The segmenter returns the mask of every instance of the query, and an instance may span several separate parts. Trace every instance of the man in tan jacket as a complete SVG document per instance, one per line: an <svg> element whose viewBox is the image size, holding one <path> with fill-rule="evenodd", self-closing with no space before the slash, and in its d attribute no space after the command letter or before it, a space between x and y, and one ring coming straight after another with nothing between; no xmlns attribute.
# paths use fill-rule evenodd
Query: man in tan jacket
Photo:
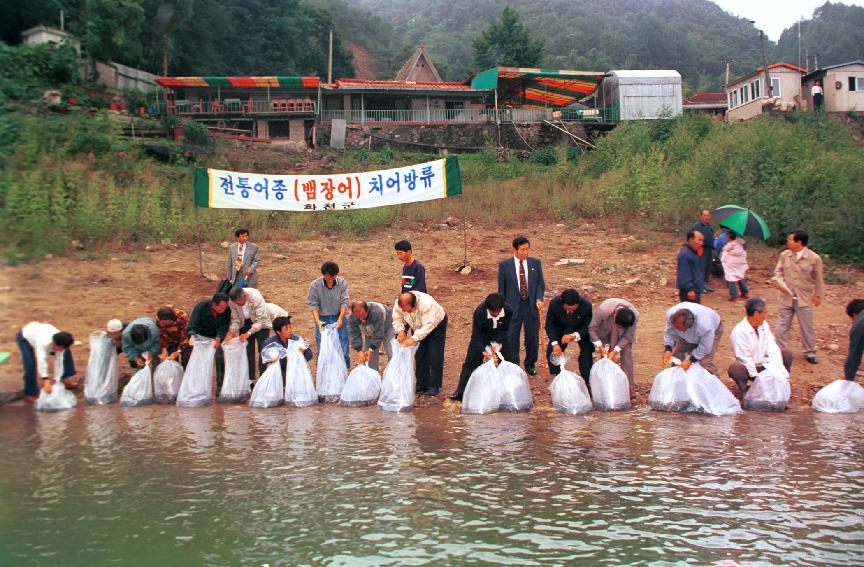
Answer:
<svg viewBox="0 0 864 567"><path fill-rule="evenodd" d="M256 379L256 359L259 372L263 373L266 367L260 358L260 352L264 343L269 336L272 324L267 304L260 291L255 288L234 286L229 293L230 321L229 331L225 339L225 343L234 337L238 337L241 341L247 341L247 356L250 382ZM258 350L258 356L256 356L256 342Z"/></svg>
<svg viewBox="0 0 864 567"><path fill-rule="evenodd" d="M815 336L813 324L813 306L819 306L824 296L823 264L820 256L808 248L809 235L804 230L796 230L789 234L787 241L787 249L781 253L775 269L774 279L780 290L776 339L781 349L787 349L793 318L797 315L801 332L805 358L809 363L817 364Z"/></svg>

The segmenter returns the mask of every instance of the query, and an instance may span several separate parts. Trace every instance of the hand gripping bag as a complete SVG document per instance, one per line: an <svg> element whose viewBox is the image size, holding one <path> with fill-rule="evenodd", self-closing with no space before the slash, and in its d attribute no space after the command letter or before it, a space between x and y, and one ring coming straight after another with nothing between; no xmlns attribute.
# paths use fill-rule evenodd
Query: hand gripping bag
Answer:
<svg viewBox="0 0 864 567"><path fill-rule="evenodd" d="M307 361L299 350L301 348L305 351L308 345L305 340L289 341L287 348L287 357L285 383L285 405L295 407L307 407L318 403L318 397Z"/></svg>
<svg viewBox="0 0 864 567"><path fill-rule="evenodd" d="M864 388L856 382L839 379L827 385L817 392L812 401L812 406L815 411L830 413L854 413L864 409Z"/></svg>
<svg viewBox="0 0 864 567"><path fill-rule="evenodd" d="M582 377L562 367L560 372L551 383L550 388L553 407L557 411L570 414L584 414L593 411L593 404L585 382Z"/></svg>
<svg viewBox="0 0 864 567"><path fill-rule="evenodd" d="M212 339L196 337L192 352L178 393L176 405L183 408L202 407L210 404L212 400L212 374L214 365L215 351Z"/></svg>
<svg viewBox="0 0 864 567"><path fill-rule="evenodd" d="M688 392L691 400L697 412L718 416L733 415L741 412L741 406L737 399L725 385L714 375L703 368L699 363L695 363L686 371Z"/></svg>
<svg viewBox="0 0 864 567"><path fill-rule="evenodd" d="M55 381L52 387L52 392L48 394L41 390L38 398L34 405L34 410L39 411L60 411L74 408L77 404L77 400L75 396L72 392L67 391L61 379L63 366L63 357L58 355L55 359Z"/></svg>
<svg viewBox="0 0 864 567"><path fill-rule="evenodd" d="M120 400L120 407L132 407L152 404L154 399L153 393L152 376L152 372L149 364L146 364L143 368L137 371L123 390Z"/></svg>
<svg viewBox="0 0 864 567"><path fill-rule="evenodd" d="M461 412L468 414L485 414L498 411L501 405L502 395L501 379L494 360L490 359L475 369L470 376L463 395Z"/></svg>
<svg viewBox="0 0 864 567"><path fill-rule="evenodd" d="M316 389L319 402L338 402L348 374L335 323L326 325L321 333L320 349L318 355L316 378Z"/></svg>
<svg viewBox="0 0 864 567"><path fill-rule="evenodd" d="M691 412L696 411L696 407L692 404L687 385L687 372L676 366L664 370L657 374L648 397L648 405L653 409L658 411L679 412Z"/></svg>
<svg viewBox="0 0 864 567"><path fill-rule="evenodd" d="M114 344L104 331L92 332L89 339L90 352L84 384L84 397L86 405L95 404L101 405L113 403L118 400L119 368L119 361Z"/></svg>
<svg viewBox="0 0 864 567"><path fill-rule="evenodd" d="M407 348L394 339L392 345L393 358L389 360L383 375L378 405L384 411L402 411L412 408L414 400L416 383L414 364L414 355L418 347L417 343Z"/></svg>
<svg viewBox="0 0 864 567"><path fill-rule="evenodd" d="M596 409L604 411L626 410L630 408L629 383L626 375L616 363L604 357L594 364L590 372L590 385L594 403Z"/></svg>
<svg viewBox="0 0 864 567"><path fill-rule="evenodd" d="M780 364L772 364L766 366L757 376L744 396L743 405L745 410L768 411L784 411L788 406L791 395L788 371Z"/></svg>
<svg viewBox="0 0 864 567"><path fill-rule="evenodd" d="M533 406L533 399L527 374L524 370L517 365L506 361L501 361L497 368L501 387L501 399L499 409L503 411L517 412L530 410Z"/></svg>
<svg viewBox="0 0 864 567"><path fill-rule="evenodd" d="M382 383L381 375L375 370L369 367L365 364L360 364L349 375L340 396L339 405L345 407L361 407L375 404L378 398Z"/></svg>
<svg viewBox="0 0 864 567"><path fill-rule="evenodd" d="M182 366L177 360L165 360L159 364L153 374L154 390L154 398L156 403L175 403L177 399L178 393L183 379L184 371Z"/></svg>
<svg viewBox="0 0 864 567"><path fill-rule="evenodd" d="M282 372L279 359L287 357L287 351L279 345L271 344L264 348L261 354L263 362L270 365L259 378L256 383L249 400L249 406L253 408L269 408L284 405L284 393Z"/></svg>
<svg viewBox="0 0 864 567"><path fill-rule="evenodd" d="M235 338L221 345L224 356L225 370L222 387L218 398L221 403L243 403L249 399L251 391L249 383L249 371L247 353L247 342Z"/></svg>

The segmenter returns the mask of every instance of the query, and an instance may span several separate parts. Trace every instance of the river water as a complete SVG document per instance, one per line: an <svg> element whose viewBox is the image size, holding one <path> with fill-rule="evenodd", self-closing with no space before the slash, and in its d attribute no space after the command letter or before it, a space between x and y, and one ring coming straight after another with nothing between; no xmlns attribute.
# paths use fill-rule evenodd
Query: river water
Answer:
<svg viewBox="0 0 864 567"><path fill-rule="evenodd" d="M864 415L822 415L803 409L779 414L749 413L727 419L660 413L645 409L578 417L544 412L467 416L431 408L404 414L334 407L258 410L227 405L185 410L163 405L137 408L83 407L57 414L36 414L27 406L0 409L0 562L4 565L293 565L462 564L466 563L571 564L857 564L864 562Z"/></svg>

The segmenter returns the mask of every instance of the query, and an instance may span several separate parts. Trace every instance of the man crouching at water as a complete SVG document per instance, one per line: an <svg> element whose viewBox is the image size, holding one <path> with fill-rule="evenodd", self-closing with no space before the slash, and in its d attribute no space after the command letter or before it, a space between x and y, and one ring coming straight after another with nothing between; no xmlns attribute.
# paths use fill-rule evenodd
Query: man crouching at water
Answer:
<svg viewBox="0 0 864 567"><path fill-rule="evenodd" d="M277 344L287 349L290 341L298 341L303 339L300 336L293 334L293 331L290 316L273 318L272 324L275 334L267 339L261 348L262 352L268 345ZM304 349L298 349L303 355L307 362L313 358L313 352L308 346ZM287 369L287 358L281 358L280 363L284 375Z"/></svg>
<svg viewBox="0 0 864 567"><path fill-rule="evenodd" d="M70 348L74 342L73 336L69 332L60 331L52 325L46 323L30 322L19 331L16 336L16 341L22 356L24 371L23 375L26 401L32 403L37 400L39 389L37 374L41 377L41 389L47 394L52 393L52 379L49 372L48 357L62 353L62 373L60 377L63 381L66 388L72 390L78 387L77 381L66 379L72 377L76 372Z"/></svg>

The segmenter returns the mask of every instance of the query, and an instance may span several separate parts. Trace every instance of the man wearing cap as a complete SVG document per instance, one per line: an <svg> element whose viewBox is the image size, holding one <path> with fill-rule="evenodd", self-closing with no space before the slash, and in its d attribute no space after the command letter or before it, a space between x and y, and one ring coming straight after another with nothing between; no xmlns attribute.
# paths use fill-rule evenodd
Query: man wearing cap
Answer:
<svg viewBox="0 0 864 567"><path fill-rule="evenodd" d="M116 350L116 354L120 354L122 351L122 331L126 328L127 324L118 319L110 319L106 325L106 335L112 342Z"/></svg>

